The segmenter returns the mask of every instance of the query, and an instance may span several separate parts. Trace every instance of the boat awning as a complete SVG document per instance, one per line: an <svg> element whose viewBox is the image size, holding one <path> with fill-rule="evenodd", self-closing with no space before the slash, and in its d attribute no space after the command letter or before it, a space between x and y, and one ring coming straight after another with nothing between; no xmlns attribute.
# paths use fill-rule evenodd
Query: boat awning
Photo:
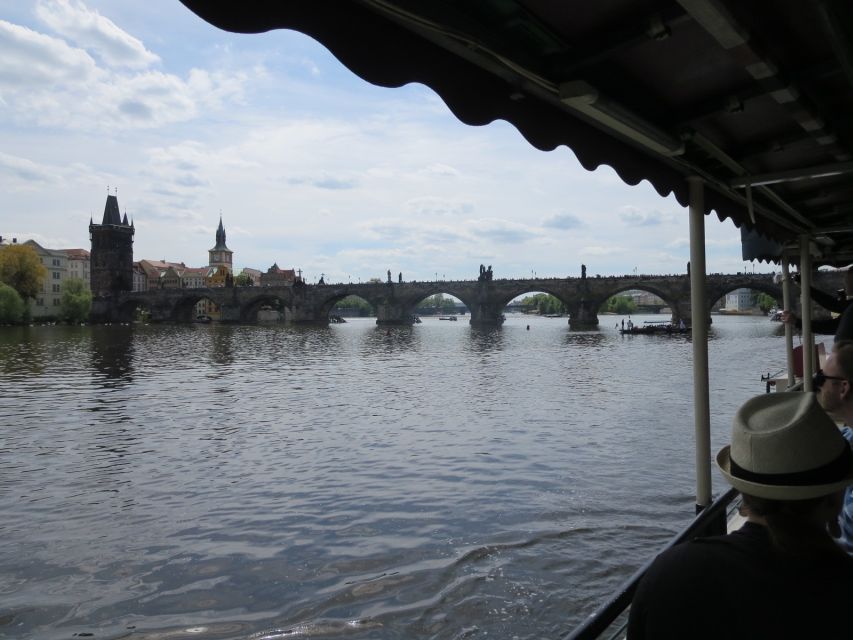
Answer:
<svg viewBox="0 0 853 640"><path fill-rule="evenodd" d="M687 176L698 175L706 181L705 211L775 241L789 243L806 233L822 249L817 263L842 264L853 263L853 3L843 0L555 0L242 0L182 0L190 9L215 26L234 32L258 32L282 28L297 30L318 40L352 71L373 84L394 87L417 81L433 88L462 122L478 126L500 119L511 122L534 147L547 151L566 144L588 171L609 164L628 185L647 179L662 196L672 193L683 206L688 204Z"/></svg>

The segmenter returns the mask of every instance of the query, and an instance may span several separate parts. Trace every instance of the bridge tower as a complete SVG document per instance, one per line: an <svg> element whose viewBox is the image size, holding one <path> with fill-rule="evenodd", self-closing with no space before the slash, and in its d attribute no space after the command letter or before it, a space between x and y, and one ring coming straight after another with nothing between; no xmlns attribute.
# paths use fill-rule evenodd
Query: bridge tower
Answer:
<svg viewBox="0 0 853 640"><path fill-rule="evenodd" d="M216 243L214 247L208 251L209 255L209 267L212 269L220 269L226 274L233 275L233 267L232 262L233 252L226 245L226 235L222 221L221 214L218 228L216 232Z"/></svg>
<svg viewBox="0 0 853 640"><path fill-rule="evenodd" d="M89 226L91 249L90 285L93 297L92 321L97 322L118 320L113 299L123 292L132 290L133 282L133 240L135 229L133 223L128 223L127 215L121 216L116 195L107 195L102 224L96 224L90 219Z"/></svg>

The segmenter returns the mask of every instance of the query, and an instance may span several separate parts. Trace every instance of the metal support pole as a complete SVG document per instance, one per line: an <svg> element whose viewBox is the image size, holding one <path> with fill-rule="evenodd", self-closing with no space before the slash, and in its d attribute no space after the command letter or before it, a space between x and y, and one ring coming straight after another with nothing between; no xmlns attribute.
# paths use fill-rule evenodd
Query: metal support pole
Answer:
<svg viewBox="0 0 853 640"><path fill-rule="evenodd" d="M814 359L814 338L811 326L811 297L810 292L812 281L810 246L810 240L808 235L804 234L800 236L800 275L801 297L802 325L803 367L803 391L808 392L813 391Z"/></svg>
<svg viewBox="0 0 853 640"><path fill-rule="evenodd" d="M692 330L694 414L696 469L696 505L697 513L711 503L711 488L710 413L707 339L708 335L706 281L704 210L704 184L699 176L692 176L688 178L689 190L690 270Z"/></svg>
<svg viewBox="0 0 853 640"><path fill-rule="evenodd" d="M796 382L793 354L793 334L794 328L790 322L785 322L785 341L786 347L788 388L792 387ZM783 309L791 311L791 298L790 275L787 258L783 256L781 263L783 278L782 284L783 296Z"/></svg>

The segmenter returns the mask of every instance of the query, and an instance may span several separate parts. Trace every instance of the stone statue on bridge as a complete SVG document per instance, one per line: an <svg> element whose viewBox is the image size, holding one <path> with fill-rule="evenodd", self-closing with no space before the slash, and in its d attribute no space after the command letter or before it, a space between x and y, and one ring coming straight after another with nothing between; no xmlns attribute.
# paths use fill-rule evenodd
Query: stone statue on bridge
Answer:
<svg viewBox="0 0 853 640"><path fill-rule="evenodd" d="M477 281L481 282L492 281L493 277L492 267L490 264L487 269L482 263L480 266L480 273Z"/></svg>
<svg viewBox="0 0 853 640"><path fill-rule="evenodd" d="M586 279L586 266L587 265L583 264L581 266L581 277L582 279Z"/></svg>
<svg viewBox="0 0 853 640"><path fill-rule="evenodd" d="M390 284L392 283L392 278L390 269L388 269L387 272L387 283Z"/></svg>
<svg viewBox="0 0 853 640"><path fill-rule="evenodd" d="M402 274L400 271L398 274L398 283L402 283L403 282L402 278Z"/></svg>

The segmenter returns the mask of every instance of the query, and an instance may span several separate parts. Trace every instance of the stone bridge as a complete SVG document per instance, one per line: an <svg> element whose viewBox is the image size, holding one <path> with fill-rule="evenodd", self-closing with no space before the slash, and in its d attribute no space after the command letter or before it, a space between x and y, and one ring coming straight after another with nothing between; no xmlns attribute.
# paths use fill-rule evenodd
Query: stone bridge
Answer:
<svg viewBox="0 0 853 640"><path fill-rule="evenodd" d="M301 283L277 287L239 287L159 289L142 292L121 292L111 297L94 298L92 320L96 322L129 322L138 308L147 310L153 322L189 322L194 319L196 303L207 298L221 307L221 322L248 323L257 321L259 309L270 308L278 309L285 323L326 324L335 304L347 296L355 295L367 301L376 311L377 323L390 325L411 324L419 302L437 293L448 294L461 300L470 311L470 325L500 325L503 321L503 310L510 301L527 293L544 292L557 297L568 309L570 326L574 329L593 328L598 325L598 311L608 298L628 290L642 290L659 296L672 311L672 322L691 322L689 277L685 275L668 276L634 276L516 279L313 285ZM729 292L741 288L747 288L772 295L781 309L782 289L770 274L707 275L708 322L712 305ZM835 273L819 272L815 280L816 286L831 293L843 285L843 276Z"/></svg>

